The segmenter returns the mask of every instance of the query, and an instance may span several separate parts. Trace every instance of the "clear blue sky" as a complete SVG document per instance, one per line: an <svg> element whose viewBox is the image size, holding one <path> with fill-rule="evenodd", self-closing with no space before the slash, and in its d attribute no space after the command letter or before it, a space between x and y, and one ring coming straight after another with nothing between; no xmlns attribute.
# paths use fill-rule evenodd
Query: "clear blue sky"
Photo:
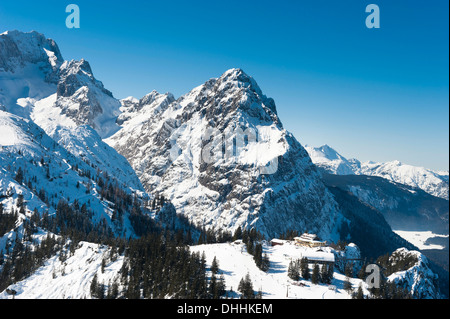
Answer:
<svg viewBox="0 0 450 319"><path fill-rule="evenodd" d="M141 97L154 89L179 96L212 77L217 77L230 68L239 67L256 79L265 94L275 99L280 117L286 129L292 132L302 144L317 146L328 144L345 156L377 161L399 160L403 162L435 169L448 169L449 155L449 41L448 0L379 0L237 1L144 1L140 0L114 1L57 0L25 1L1 0L0 5L0 32L15 29L26 31L36 30L56 40L66 60L84 58L90 62L95 75L118 99L130 96ZM367 29L365 7L371 3L378 4L381 12L381 29ZM79 5L81 13L81 29L67 29L65 7L71 3Z"/></svg>

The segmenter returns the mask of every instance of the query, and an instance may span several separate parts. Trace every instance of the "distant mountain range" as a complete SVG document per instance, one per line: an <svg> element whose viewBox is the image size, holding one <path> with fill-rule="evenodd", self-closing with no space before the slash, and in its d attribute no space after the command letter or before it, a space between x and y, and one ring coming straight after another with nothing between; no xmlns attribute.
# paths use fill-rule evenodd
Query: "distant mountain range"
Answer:
<svg viewBox="0 0 450 319"><path fill-rule="evenodd" d="M448 193L449 189L448 172L437 172L427 169L404 164L397 161L386 163L376 163L370 162L362 163L356 159L346 159L330 146L326 145L318 148L310 147L305 147L312 160L321 170L327 185L337 186L350 192L362 201L382 212L389 223L395 230L410 230L423 231L430 230L447 235L449 231L448 214L449 210Z"/></svg>
<svg viewBox="0 0 450 319"><path fill-rule="evenodd" d="M414 166L395 161L385 163L367 162L363 163L356 159L347 159L328 145L318 147L305 146L305 148L314 163L323 170L331 174L340 175L355 175L378 176L391 181L420 189L434 196L449 200L449 171L435 171L421 167Z"/></svg>

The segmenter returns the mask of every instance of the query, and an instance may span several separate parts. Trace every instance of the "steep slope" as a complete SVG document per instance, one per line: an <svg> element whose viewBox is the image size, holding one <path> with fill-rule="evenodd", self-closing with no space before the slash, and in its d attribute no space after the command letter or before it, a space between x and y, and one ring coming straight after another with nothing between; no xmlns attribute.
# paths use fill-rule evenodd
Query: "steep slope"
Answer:
<svg viewBox="0 0 450 319"><path fill-rule="evenodd" d="M318 148L306 147L306 148L313 162L320 168L328 173L338 175L357 175L378 176L393 182L407 185L415 188L419 188L432 195L438 197L449 200L449 176L448 172L437 172L421 167L414 166L395 161L384 163L365 162L363 163L356 159L347 159L330 147L326 145Z"/></svg>
<svg viewBox="0 0 450 319"><path fill-rule="evenodd" d="M449 210L448 201L441 198L435 197L419 189L397 183L392 182L380 177L375 176L355 175L348 175L344 176L328 174L323 174L326 185L337 187L343 190L351 193L365 203L383 213L383 216L394 230L417 231L432 231L436 233L448 234L449 230Z"/></svg>
<svg viewBox="0 0 450 319"><path fill-rule="evenodd" d="M63 59L56 43L50 39L46 39L43 35L36 32L25 33L17 31L10 31L0 34L0 105L3 105L2 109L24 117L28 117L30 111L29 107L17 104L17 100L21 98L29 98L38 100L46 97L55 92L58 80L57 74Z"/></svg>
<svg viewBox="0 0 450 319"><path fill-rule="evenodd" d="M52 217L58 210L58 206L61 200L77 207L86 206L84 218L97 226L104 225L118 236L128 236L133 235L134 231L128 220L125 210L122 222L114 222L113 216L119 207L119 197L116 202L108 200L109 196L103 193L109 187L111 191L121 189L122 183L112 175L98 169L88 161L84 161L75 156L57 143L32 121L4 112L0 110L0 126L3 132L8 132L7 143L1 139L0 158L1 168L0 175L0 202L8 212L13 208L18 209L16 205L19 195L23 195L25 204L22 219L38 214L40 219L46 212ZM123 193L131 197L133 189L126 189Z"/></svg>
<svg viewBox="0 0 450 319"><path fill-rule="evenodd" d="M119 114L120 102L113 97L111 92L105 89L102 83L95 78L88 62L84 60L78 61L64 61L58 46L54 41L35 31L27 33L16 31L9 31L0 35L0 103L3 110L32 121L41 127L52 138L79 159L119 180L123 187L143 191L141 183L127 161L112 148L102 142L102 138L112 134L120 127L115 122Z"/></svg>
<svg viewBox="0 0 450 319"><path fill-rule="evenodd" d="M200 227L233 230L239 226L255 227L264 234L271 236L284 232L288 229L309 230L317 232L325 238L338 237L336 230L342 219L338 207L321 181L319 173L311 162L307 153L292 135L284 130L277 115L274 101L264 95L254 80L239 69L231 69L217 79L212 79L173 102L171 95L161 95L154 92L147 106L130 98L123 102L126 111L121 130L106 141L128 159L147 190L160 192L174 204L178 212L183 214Z"/></svg>
<svg viewBox="0 0 450 319"><path fill-rule="evenodd" d="M118 256L116 260L112 261L109 259L111 255L111 248L103 245L81 242L74 251L73 255L67 252L68 257L64 258L61 253L59 253L47 260L43 266L27 279L10 286L9 289L17 292L16 299L80 299L91 298L90 287L95 274L99 281L107 283L117 282L120 274L119 272L123 263L123 256ZM6 291L0 292L0 299L7 299L12 297ZM108 263L101 272L102 263L108 259Z"/></svg>
<svg viewBox="0 0 450 319"><path fill-rule="evenodd" d="M54 106L61 109L61 113L72 119L78 125L90 125L103 138L110 136L119 129L116 120L119 114L120 102L114 98L111 92L105 89L102 83L95 78L88 62L82 59L81 61L65 61L59 69L59 81L57 87L57 98Z"/></svg>
<svg viewBox="0 0 450 319"><path fill-rule="evenodd" d="M52 40L35 31L27 33L16 31L9 31L0 35L0 104L2 109L25 118L31 118L40 122L39 125L48 127L58 125L60 120L64 116L66 127L70 122L73 126L86 124L94 128L102 138L112 135L119 128L115 121L119 114L120 102L114 98L111 92L105 89L102 83L95 78L88 62L84 60L76 61L64 61L57 44ZM39 117L35 112L35 103L44 99L46 103L40 108L46 107L46 115Z"/></svg>
<svg viewBox="0 0 450 319"><path fill-rule="evenodd" d="M387 262L389 266L386 271L388 272L388 281L396 283L397 286L406 289L411 292L412 296L417 299L439 299L440 295L439 291L436 287L438 278L436 274L431 270L429 261L424 255L417 251L410 251L404 248L401 248L392 253Z"/></svg>
<svg viewBox="0 0 450 319"><path fill-rule="evenodd" d="M351 193L338 187L328 185L329 188L339 205L344 216L352 222L344 223L340 231L343 239L347 241L350 240L360 247L361 254L364 258L375 259L379 256L393 251L400 247L404 247L415 250L414 246L393 232L390 225L386 221L382 213L362 201Z"/></svg>

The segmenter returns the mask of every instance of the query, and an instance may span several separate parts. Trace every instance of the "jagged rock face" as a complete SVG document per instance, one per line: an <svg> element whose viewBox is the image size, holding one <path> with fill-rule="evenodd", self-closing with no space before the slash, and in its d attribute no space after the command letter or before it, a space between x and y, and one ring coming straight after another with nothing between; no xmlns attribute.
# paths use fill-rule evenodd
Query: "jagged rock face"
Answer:
<svg viewBox="0 0 450 319"><path fill-rule="evenodd" d="M9 31L0 35L0 72L16 72L18 68L22 68L29 64L36 64L41 63L50 67L48 68L53 71L57 69L57 65L63 61L62 56L56 43L52 39L48 39L38 32L23 33L18 31Z"/></svg>
<svg viewBox="0 0 450 319"><path fill-rule="evenodd" d="M231 69L217 79L212 79L171 103L169 95L160 95L153 92L150 104L145 106L138 105L136 100L129 99L123 102L128 111L121 130L107 141L126 157L136 171L147 190L159 192L171 200L179 213L183 213L193 222L200 226L232 230L238 226L253 227L270 236L276 235L290 229L315 231L327 238L336 234L335 227L339 227L340 215L337 206L320 179L320 175L310 160L308 154L292 135L284 130L277 115L274 101L264 96L254 80L239 69Z"/></svg>
<svg viewBox="0 0 450 319"><path fill-rule="evenodd" d="M88 62L84 60L78 61L73 60L68 62L66 61L60 69L59 73L60 77L57 88L57 97L69 97L75 94L76 91L82 87L84 83L79 79L85 77L88 80L85 82L91 82L95 83L95 80L93 76L92 71Z"/></svg>
<svg viewBox="0 0 450 319"><path fill-rule="evenodd" d="M117 131L118 127L115 122L119 114L120 102L114 98L111 92L105 89L102 83L95 78L88 62L83 59L79 61L67 61L63 63L59 70L59 79L56 92L57 96L55 106L61 108L61 114L65 115L72 119L76 125L89 125L97 131L102 138L108 137Z"/></svg>
<svg viewBox="0 0 450 319"><path fill-rule="evenodd" d="M58 70L63 60L60 52L55 42L50 39L46 39L43 35L36 32L24 33L17 31L9 31L0 35L0 109L16 114L23 117L29 117L29 108L17 105L19 99L23 98L42 99L52 94L55 90L58 79Z"/></svg>
<svg viewBox="0 0 450 319"><path fill-rule="evenodd" d="M17 31L0 34L0 109L7 111L25 118L33 118L33 112L35 103L56 93L55 103L49 107L59 107L58 117L49 117L48 122L58 123L60 115L69 117L76 125L91 125L102 138L110 136L117 131L119 127L115 122L119 114L120 102L114 98L111 92L104 88L103 84L95 78L88 62L84 60L76 61L64 61L58 47L54 41L37 32L24 33ZM49 114L56 113L49 109Z"/></svg>
<svg viewBox="0 0 450 319"><path fill-rule="evenodd" d="M117 124L122 125L128 121L129 126L140 125L143 120L137 117L142 117L145 121L150 117L154 116L163 111L172 103L176 100L175 99L172 94L168 93L164 94L159 94L156 90L151 92L139 100L132 97L125 99L121 100L121 107L120 109L121 113L117 120Z"/></svg>

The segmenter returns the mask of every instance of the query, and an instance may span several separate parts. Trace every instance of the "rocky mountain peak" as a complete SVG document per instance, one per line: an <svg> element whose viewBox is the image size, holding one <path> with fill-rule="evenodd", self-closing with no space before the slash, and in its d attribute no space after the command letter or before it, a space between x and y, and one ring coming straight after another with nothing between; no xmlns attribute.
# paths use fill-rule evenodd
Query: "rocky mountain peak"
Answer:
<svg viewBox="0 0 450 319"><path fill-rule="evenodd" d="M84 86L88 87L93 86L97 87L102 92L110 97L113 97L112 93L108 90L104 88L103 84L99 81L95 79L92 70L88 61L82 59L79 61L72 60L70 61L65 61L61 66L59 70L59 80L57 90L58 97L68 97L74 95L77 90Z"/></svg>
<svg viewBox="0 0 450 319"><path fill-rule="evenodd" d="M50 70L55 70L62 63L63 58L55 41L51 39L47 39L44 35L35 31L26 33L15 30L13 31L8 31L0 34L0 71L14 73L19 69L25 67L28 63L33 64L42 63L50 68Z"/></svg>
<svg viewBox="0 0 450 319"><path fill-rule="evenodd" d="M178 213L183 215L194 224L208 228L235 230L237 226L255 227L267 235L281 234L286 228L298 229L307 228L315 231L327 238L335 237L340 220L338 208L321 181L319 175L302 146L297 142L293 136L284 130L278 118L273 100L264 95L255 80L240 69L230 69L218 78L210 79L173 102L163 107L164 97L153 92L142 99L152 103L135 112L130 110L138 105L134 98L122 102L122 117L128 112L129 117L122 122L120 130L107 141L125 157L136 171L146 189L156 191L172 202Z"/></svg>
<svg viewBox="0 0 450 319"><path fill-rule="evenodd" d="M250 122L264 123L264 125L274 124L282 129L282 125L277 115L276 108L274 100L265 96L255 80L241 69L230 69L223 74L218 78L214 78L207 81L203 84L177 100L177 104L183 108L186 114L184 117L188 119L195 113L200 113L211 125L220 130L232 122L242 127L248 126Z"/></svg>

